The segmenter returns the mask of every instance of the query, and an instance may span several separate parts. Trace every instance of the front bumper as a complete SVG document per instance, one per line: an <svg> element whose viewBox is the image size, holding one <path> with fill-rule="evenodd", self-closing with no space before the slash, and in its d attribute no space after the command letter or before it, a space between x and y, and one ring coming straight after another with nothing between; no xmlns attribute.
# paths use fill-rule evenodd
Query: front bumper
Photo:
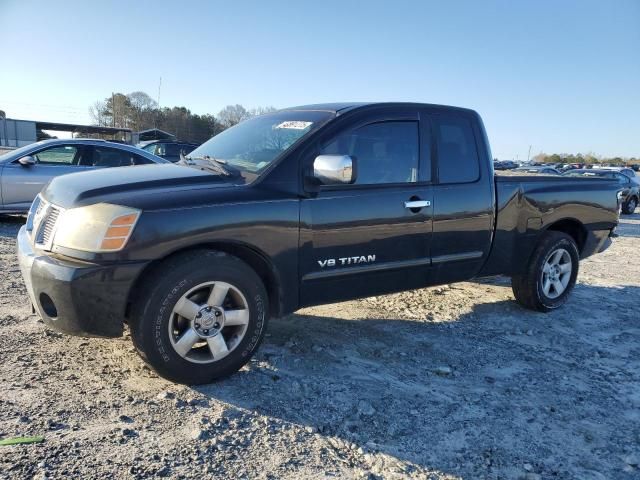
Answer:
<svg viewBox="0 0 640 480"><path fill-rule="evenodd" d="M39 315L49 327L67 334L82 336L117 337L122 335L127 303L132 286L148 262L141 262L104 265L56 258L35 250L29 240L25 227L23 225L17 239L19 264L31 302Z"/></svg>

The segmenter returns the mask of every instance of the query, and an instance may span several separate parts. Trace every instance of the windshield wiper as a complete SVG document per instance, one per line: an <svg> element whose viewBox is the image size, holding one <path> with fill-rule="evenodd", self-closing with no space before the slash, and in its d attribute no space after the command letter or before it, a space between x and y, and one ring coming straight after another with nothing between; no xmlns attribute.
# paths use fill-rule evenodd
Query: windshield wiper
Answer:
<svg viewBox="0 0 640 480"><path fill-rule="evenodd" d="M181 155L181 159L179 163L189 166L194 166L203 169L207 169L226 176L241 176L240 170L229 167L226 161L207 155L195 157L186 157ZM205 165L194 161L195 160L203 160L207 162Z"/></svg>

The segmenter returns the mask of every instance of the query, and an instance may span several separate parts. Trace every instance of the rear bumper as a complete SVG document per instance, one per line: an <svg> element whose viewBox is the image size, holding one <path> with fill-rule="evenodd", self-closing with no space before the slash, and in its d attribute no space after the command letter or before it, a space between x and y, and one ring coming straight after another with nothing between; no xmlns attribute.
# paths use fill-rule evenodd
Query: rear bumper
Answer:
<svg viewBox="0 0 640 480"><path fill-rule="evenodd" d="M585 258L597 253L601 253L611 246L613 237L615 236L614 229L608 230L596 230L588 231L586 241L581 254L581 258Z"/></svg>
<svg viewBox="0 0 640 480"><path fill-rule="evenodd" d="M147 263L141 262L112 265L103 265L55 258L34 250L28 238L25 227L22 227L17 237L19 264L32 304L45 323L52 328L67 334L82 336L117 337L122 335L128 297L133 284Z"/></svg>

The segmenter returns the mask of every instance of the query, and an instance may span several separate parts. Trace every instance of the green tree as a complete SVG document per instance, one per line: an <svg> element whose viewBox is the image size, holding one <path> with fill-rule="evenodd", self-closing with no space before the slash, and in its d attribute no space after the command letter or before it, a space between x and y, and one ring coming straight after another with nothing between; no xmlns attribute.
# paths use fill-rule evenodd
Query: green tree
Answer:
<svg viewBox="0 0 640 480"><path fill-rule="evenodd" d="M247 109L240 104L229 105L222 109L217 117L211 114L198 115L191 112L188 108L181 106L159 108L157 104L146 92L137 91L127 94L115 93L101 101L95 102L89 109L93 125L127 128L137 131L153 128L158 128L173 134L180 140L201 143L216 135L225 129L251 117L275 111L274 107L270 106Z"/></svg>

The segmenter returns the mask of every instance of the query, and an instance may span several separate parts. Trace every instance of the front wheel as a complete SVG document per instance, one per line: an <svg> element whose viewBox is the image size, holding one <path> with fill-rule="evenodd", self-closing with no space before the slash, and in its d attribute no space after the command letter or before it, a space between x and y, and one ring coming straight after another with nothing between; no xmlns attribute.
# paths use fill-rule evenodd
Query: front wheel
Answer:
<svg viewBox="0 0 640 480"><path fill-rule="evenodd" d="M623 206L622 209L622 213L627 214L632 214L636 211L635 210L638 205L638 201L635 197L631 197Z"/></svg>
<svg viewBox="0 0 640 480"><path fill-rule="evenodd" d="M512 289L517 302L529 309L544 312L548 312L557 308L565 303L576 282L579 266L579 255L577 246L573 238L562 232L549 231L545 233L530 259L525 272L512 278Z"/></svg>
<svg viewBox="0 0 640 480"><path fill-rule="evenodd" d="M133 307L130 325L134 344L142 357L158 374L172 381L185 384L203 384L230 375L247 363L263 338L267 322L268 300L264 285L258 275L246 264L237 258L224 253L206 250L200 250L178 255L162 264L149 274L142 283L144 287Z"/></svg>

